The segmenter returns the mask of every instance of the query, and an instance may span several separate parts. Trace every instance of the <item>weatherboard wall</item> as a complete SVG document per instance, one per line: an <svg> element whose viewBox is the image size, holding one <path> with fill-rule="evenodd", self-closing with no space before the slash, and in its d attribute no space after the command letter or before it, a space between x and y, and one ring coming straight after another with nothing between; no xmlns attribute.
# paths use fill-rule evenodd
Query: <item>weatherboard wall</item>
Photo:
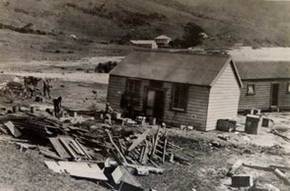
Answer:
<svg viewBox="0 0 290 191"><path fill-rule="evenodd" d="M231 64L228 64L223 72L217 80L212 87L210 91L208 109L207 119L206 130L211 130L216 129L217 120L222 119L235 119L237 116L238 108L240 93L240 87Z"/></svg>
<svg viewBox="0 0 290 191"><path fill-rule="evenodd" d="M239 105L239 111L248 110L253 109L251 108L256 108L264 110L268 110L270 108L271 94L271 84L276 83L280 84L279 85L279 92L278 105L280 109L290 109L290 93L287 92L287 86L289 81L290 83L290 80L244 80L243 83L243 87L241 90L240 100ZM253 95L247 95L247 88L248 84L254 84L255 86L255 94Z"/></svg>
<svg viewBox="0 0 290 191"><path fill-rule="evenodd" d="M122 96L122 95L125 91L126 85L126 78L124 77L122 77L110 75L109 79L109 83L107 96L107 100L111 105L114 110L121 111L120 104Z"/></svg>
<svg viewBox="0 0 290 191"><path fill-rule="evenodd" d="M107 97L107 101L111 104L112 108L120 112L122 111L120 105L122 96L125 92L126 88L126 83L128 78L126 77L111 75L110 74L109 80L108 93ZM141 80L140 97L139 103L136 105L134 105L134 110L137 111L142 112L143 108L143 100L145 92L145 87L147 87L149 83L149 80Z"/></svg>
<svg viewBox="0 0 290 191"><path fill-rule="evenodd" d="M188 98L187 104L186 111L182 112L183 111L175 111L171 109L172 92L172 88L173 84L171 83L164 83L164 88L166 88L167 89L165 99L165 104L164 121L168 123L179 125L190 125L200 130L206 130L207 111L209 95L209 87L201 86L191 86L189 87Z"/></svg>

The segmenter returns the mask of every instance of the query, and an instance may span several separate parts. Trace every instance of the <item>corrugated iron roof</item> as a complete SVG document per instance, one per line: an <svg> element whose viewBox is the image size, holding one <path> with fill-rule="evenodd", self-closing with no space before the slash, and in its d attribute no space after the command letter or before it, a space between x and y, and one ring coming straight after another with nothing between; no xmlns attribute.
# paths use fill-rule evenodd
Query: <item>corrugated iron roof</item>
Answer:
<svg viewBox="0 0 290 191"><path fill-rule="evenodd" d="M161 52L155 51L146 52L136 51L128 56L120 63L115 67L111 73L111 75L123 76L128 77L172 82L189 84L206 86L210 86L215 80L219 74L226 64L230 63L230 56L226 55L202 55L186 53ZM239 81L240 80L238 74L236 74Z"/></svg>
<svg viewBox="0 0 290 191"><path fill-rule="evenodd" d="M234 63L236 63L240 76L242 80L253 79L290 79L290 61L238 61Z"/></svg>

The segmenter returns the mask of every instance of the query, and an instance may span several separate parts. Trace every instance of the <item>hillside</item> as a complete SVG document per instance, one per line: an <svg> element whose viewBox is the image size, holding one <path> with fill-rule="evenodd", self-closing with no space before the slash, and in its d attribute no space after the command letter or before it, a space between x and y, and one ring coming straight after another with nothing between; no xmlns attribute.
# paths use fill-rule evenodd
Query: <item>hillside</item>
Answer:
<svg viewBox="0 0 290 191"><path fill-rule="evenodd" d="M61 0L63 1L52 0L48 1L44 0L2 0L0 4L0 49L9 53L8 49L25 49L26 56L29 57L29 52L39 51L46 52L70 53L81 52L85 54L92 49L96 49L96 43L120 42L121 40L125 41L132 38L148 39L163 33L171 36L174 38L180 38L183 34L183 27L189 22L197 24L204 29L210 38L204 42L204 46L228 46L237 43L244 43L245 45L262 46L290 46L290 3L284 2L273 2L261 0L146 0L83 0L78 2L73 0ZM78 41L70 39L70 37L77 37Z"/></svg>

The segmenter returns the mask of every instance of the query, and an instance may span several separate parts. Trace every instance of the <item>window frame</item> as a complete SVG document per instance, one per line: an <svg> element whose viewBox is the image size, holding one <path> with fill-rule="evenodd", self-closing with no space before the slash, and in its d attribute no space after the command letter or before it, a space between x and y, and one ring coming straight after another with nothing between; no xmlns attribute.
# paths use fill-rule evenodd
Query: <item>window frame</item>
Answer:
<svg viewBox="0 0 290 191"><path fill-rule="evenodd" d="M290 94L290 82L287 82L286 91L287 94Z"/></svg>
<svg viewBox="0 0 290 191"><path fill-rule="evenodd" d="M188 101L189 87L189 86L185 84L181 84L175 83L176 84L172 84L172 88L171 103L171 107L170 107L172 111L183 112L187 112ZM185 95L179 95L182 97L180 98L185 100L184 105L183 107L176 107L174 101L175 103L176 93L176 89L179 85L179 88L181 85L184 89L185 87Z"/></svg>
<svg viewBox="0 0 290 191"><path fill-rule="evenodd" d="M252 96L256 95L256 89L255 84L250 83L252 84L247 84L246 95L248 96ZM253 93L249 93L249 87L252 86L253 88Z"/></svg>
<svg viewBox="0 0 290 191"><path fill-rule="evenodd" d="M141 91L141 89L142 81L138 79L128 78L126 81L126 92L134 95L140 95ZM132 90L131 88L132 87L130 87L132 82L134 82ZM137 82L138 84L139 87L137 87Z"/></svg>

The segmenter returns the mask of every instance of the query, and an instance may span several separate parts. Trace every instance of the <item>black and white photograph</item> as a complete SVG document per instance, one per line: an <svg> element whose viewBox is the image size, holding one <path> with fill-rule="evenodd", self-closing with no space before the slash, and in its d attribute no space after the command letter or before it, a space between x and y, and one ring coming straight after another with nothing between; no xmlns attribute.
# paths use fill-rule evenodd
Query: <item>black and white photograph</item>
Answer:
<svg viewBox="0 0 290 191"><path fill-rule="evenodd" d="M80 0L0 0L0 191L290 191L290 0Z"/></svg>

